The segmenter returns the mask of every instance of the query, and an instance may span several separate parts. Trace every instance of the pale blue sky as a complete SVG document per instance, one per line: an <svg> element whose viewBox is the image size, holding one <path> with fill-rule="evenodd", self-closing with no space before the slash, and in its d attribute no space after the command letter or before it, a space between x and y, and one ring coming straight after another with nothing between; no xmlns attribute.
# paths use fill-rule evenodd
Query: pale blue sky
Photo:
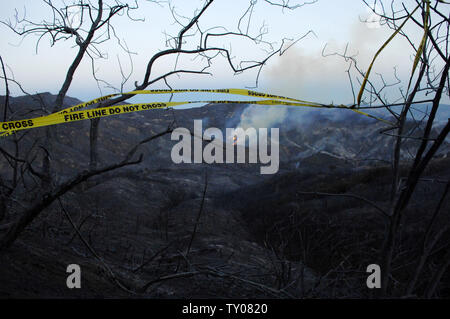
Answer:
<svg viewBox="0 0 450 319"><path fill-rule="evenodd" d="M366 68L372 56L389 35L390 31L383 28L371 28L360 22L360 18L369 17L369 12L361 0L320 0L316 3L292 11L270 6L260 0L254 9L251 32L256 32L264 21L268 28L267 41L278 41L282 38L297 38L311 30L315 33L300 41L285 54L270 61L261 73L259 90L320 102L348 103L353 101L346 73L347 64L337 57L321 57L321 51L326 43L330 52L343 50L348 42L351 53L357 53L362 69ZM77 51L72 40L57 43L54 47L50 47L48 37L42 41L37 56L33 48L37 38L32 36L22 40L4 26L0 25L1 48L0 53L18 81L31 93L47 91L56 94L64 78L65 73ZM146 22L132 22L119 17L115 23L118 34L137 55L133 55L134 71L124 90L133 90L135 80L141 82L145 71L146 61L155 53L166 48L164 32L175 35L180 27L174 24L167 4L159 5L146 1L139 1L142 9L134 14L135 18L145 18ZM255 72L251 71L236 77L223 60L217 59L212 69L214 76L196 75L169 78L169 83L175 88L216 88L233 87L242 88L254 85ZM199 22L203 29L219 25L226 27L230 31L236 31L237 20L249 4L248 0L216 0ZM398 39L380 58L374 70L385 74L388 81L393 79L393 66L397 67L398 74L405 80L411 70L412 53L405 41ZM119 50L115 39L99 48L109 54L109 60L98 62L99 76L116 86L120 85L119 57L125 71L131 70L128 57ZM38 0L1 1L0 19L4 21L13 17L15 8L23 15L25 5L28 18L39 21L48 15L48 7ZM100 92L90 73L90 61L85 59L76 74L68 95L86 100L99 96ZM237 61L262 56L262 51L248 42L238 41L233 43L232 52ZM179 13L188 17L193 16L195 9L201 8L204 1L190 0L170 1ZM155 65L154 75L158 76L173 67L174 59L167 58ZM199 67L200 60L191 61L190 57L179 62L184 67ZM13 95L21 94L13 84L11 90ZM421 35L418 29L411 28L411 32L416 32L418 40ZM147 96L138 100L154 100L159 98ZM229 45L225 40L219 40L216 45ZM150 88L165 88L164 82ZM4 84L0 83L0 94L4 94ZM103 95L113 91L102 87ZM293 5L303 1L290 1ZM206 97L193 95L193 99ZM53 0L59 6L61 1Z"/></svg>

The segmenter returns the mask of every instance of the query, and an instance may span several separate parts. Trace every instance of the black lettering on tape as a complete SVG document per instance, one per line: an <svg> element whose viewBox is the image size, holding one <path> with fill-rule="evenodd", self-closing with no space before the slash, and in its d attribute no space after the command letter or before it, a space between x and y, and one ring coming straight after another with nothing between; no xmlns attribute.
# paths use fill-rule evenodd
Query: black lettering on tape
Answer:
<svg viewBox="0 0 450 319"><path fill-rule="evenodd" d="M19 121L15 121L13 122L2 123L2 128L5 130L11 130L23 128L30 127L34 125L34 122L31 120L23 120Z"/></svg>

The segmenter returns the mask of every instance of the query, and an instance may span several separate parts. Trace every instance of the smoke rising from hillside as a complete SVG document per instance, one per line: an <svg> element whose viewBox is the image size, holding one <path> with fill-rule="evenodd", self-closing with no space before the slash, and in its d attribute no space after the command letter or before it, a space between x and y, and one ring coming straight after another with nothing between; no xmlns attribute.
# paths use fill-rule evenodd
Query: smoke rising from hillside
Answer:
<svg viewBox="0 0 450 319"><path fill-rule="evenodd" d="M313 52L301 49L301 43L297 44L298 47L292 47L267 67L266 74L271 93L327 104L353 104L353 96L347 72L350 63L338 55L323 56L337 52L342 54L347 43L332 39L326 42L326 50ZM306 125L322 120L344 121L348 120L355 121L366 120L365 116L355 115L352 111L304 108L298 112L292 112L290 107L275 106L271 107L250 106L243 112L239 127L279 127L282 122L286 125ZM358 21L353 24L348 32L349 36L347 55L354 56L361 70L365 70L370 63L376 51L390 35L392 31L385 27L377 29L370 28ZM397 66L398 75L408 75L410 71L410 62L404 58L404 54L408 49L408 44L403 40L394 40L379 58L374 66L373 74L382 73L389 82L393 77L393 66ZM353 85L358 85L353 71ZM376 84L377 78L372 79Z"/></svg>
<svg viewBox="0 0 450 319"><path fill-rule="evenodd" d="M287 107L280 106L262 107L258 105L250 105L242 112L238 126L246 129L250 127L259 128L266 128L275 127L284 121L286 117L288 112Z"/></svg>

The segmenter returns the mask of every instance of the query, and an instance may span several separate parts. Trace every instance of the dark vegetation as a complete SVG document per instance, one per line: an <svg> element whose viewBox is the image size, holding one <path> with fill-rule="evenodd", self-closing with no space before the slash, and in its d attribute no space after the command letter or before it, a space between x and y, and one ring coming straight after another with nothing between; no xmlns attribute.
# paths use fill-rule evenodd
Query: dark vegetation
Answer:
<svg viewBox="0 0 450 319"><path fill-rule="evenodd" d="M175 142L167 134L140 149L144 156L141 163L86 180L55 201L28 225L11 247L3 251L1 257L0 293L4 297L155 297L159 298L190 297L261 297L278 298L301 297L345 297L366 298L374 295L365 285L367 265L377 261L377 253L384 238L386 223L380 211L358 198L346 197L341 195L357 194L384 209L389 205L391 168L381 161L352 161L331 156L332 152L341 149L350 154L357 136L363 136L369 122L364 122L348 131L338 146L333 138L323 148L327 153L317 151L298 159L298 146L290 144L288 140L307 140L311 145L320 144L324 136L342 135L347 126L345 121L329 121L326 133L317 125L292 127L286 131L281 128L280 172L273 176L259 175L259 165L240 164L224 165L187 164L175 165L170 158L170 149ZM211 105L196 109L151 111L105 119L99 133L106 143L100 150L103 165L107 165L149 133L146 123L152 123L152 131L161 131L173 121L174 113L180 126L191 127L194 119L208 118L211 126L224 127L226 119L240 114L245 106ZM402 245L396 249L393 275L397 283L390 292L394 296L401 296L420 252L418 244L445 188L443 183L450 175L446 146L427 169L407 211L405 225L401 232ZM88 122L78 122L59 127L64 142L54 144L60 155L53 160L60 172L59 179L66 180L86 164L86 142L79 138L88 128ZM418 293L422 292L440 260L448 242L448 233L444 233L432 252L430 265L419 278ZM72 263L79 263L83 272L83 290L70 290L65 287L65 268ZM448 225L449 202L447 197L441 208L440 225ZM439 286L438 297L448 297L448 277L446 273ZM385 144L375 139L368 149L378 147L378 154L386 154ZM17 218L13 209L7 214L4 225ZM33 134L39 135L45 129L34 129ZM401 166L401 176L407 172L406 166ZM208 186L203 197L206 173ZM4 163L0 169L10 171Z"/></svg>

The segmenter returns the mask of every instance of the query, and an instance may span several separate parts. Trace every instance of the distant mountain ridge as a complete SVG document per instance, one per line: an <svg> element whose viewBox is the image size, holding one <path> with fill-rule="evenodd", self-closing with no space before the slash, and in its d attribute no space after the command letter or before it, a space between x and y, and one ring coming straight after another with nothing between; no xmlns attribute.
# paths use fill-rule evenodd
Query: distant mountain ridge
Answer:
<svg viewBox="0 0 450 319"><path fill-rule="evenodd" d="M379 133L387 125L369 118L347 110L313 109L290 107L285 119L277 125L280 129L280 159L285 169L294 169L302 167L301 162L317 153L329 158L329 162L342 161L353 167L391 160L393 138ZM194 119L203 119L203 129L210 127L217 127L225 131L225 127L238 125L248 105L242 104L229 104L223 105L209 104L202 107L170 110L162 109L145 111L108 117L102 120L100 135L100 151L109 157L116 152L123 153L128 142L135 142L146 137L149 132L156 133L164 130L175 120L177 125L192 130ZM46 92L30 96L10 97L10 105L16 119L29 118L46 114L57 96ZM81 133L85 137L89 132L89 120L65 125L61 132L66 132L67 136L61 135L66 145L74 145L69 137ZM169 160L168 155L174 142L167 141L155 143L159 145L160 150L156 156L165 163ZM417 140L407 140L402 151L402 159L408 159L412 150L419 144ZM448 139L438 153L438 157L447 156L450 151L450 145ZM78 99L67 96L62 107L72 106L82 102ZM76 147L80 151L88 149L88 137L77 141ZM450 114L450 105L441 105L443 111L439 114ZM0 96L0 103L4 103L4 96ZM265 106L256 106L264 112Z"/></svg>

